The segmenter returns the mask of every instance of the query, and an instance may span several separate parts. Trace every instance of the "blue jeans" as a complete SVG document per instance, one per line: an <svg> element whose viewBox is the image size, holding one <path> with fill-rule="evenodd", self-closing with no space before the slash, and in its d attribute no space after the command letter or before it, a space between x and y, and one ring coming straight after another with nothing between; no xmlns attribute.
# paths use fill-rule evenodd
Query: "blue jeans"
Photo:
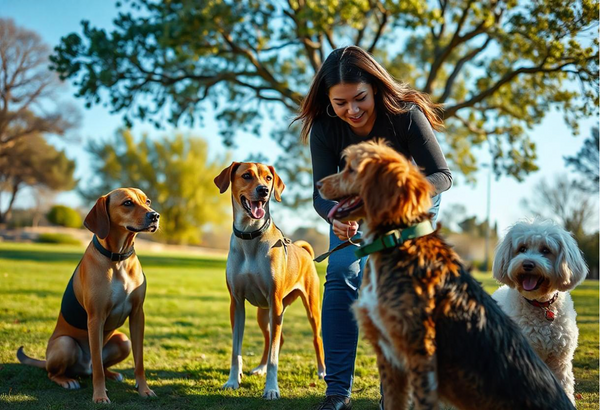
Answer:
<svg viewBox="0 0 600 410"><path fill-rule="evenodd" d="M363 271L367 258L358 259L354 254L355 246L350 246L330 254L326 274L322 311L322 333L326 371L325 381L327 385L326 396L335 395L350 396L352 387L358 338L358 326L350 306L358 297L358 293L362 280ZM432 221L434 226L438 216L441 194L432 198L433 207L429 210L433 215ZM330 228L330 250L344 241L336 237Z"/></svg>

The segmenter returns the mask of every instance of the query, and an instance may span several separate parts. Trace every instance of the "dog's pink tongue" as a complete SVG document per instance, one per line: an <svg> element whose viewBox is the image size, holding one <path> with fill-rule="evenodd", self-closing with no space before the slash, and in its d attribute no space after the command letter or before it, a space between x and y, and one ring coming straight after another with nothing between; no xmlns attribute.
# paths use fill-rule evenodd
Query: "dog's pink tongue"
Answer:
<svg viewBox="0 0 600 410"><path fill-rule="evenodd" d="M533 275L526 275L524 278L522 285L524 290L529 291L533 290L536 286L538 281L538 277Z"/></svg>
<svg viewBox="0 0 600 410"><path fill-rule="evenodd" d="M341 207L351 199L352 198L348 197L341 200L336 204L334 206L329 212L327 216L328 220L332 220L336 213L339 208Z"/></svg>
<svg viewBox="0 0 600 410"><path fill-rule="evenodd" d="M258 201L252 201L251 204L251 212L253 216L257 219L261 219L265 216L265 211L262 206L262 202Z"/></svg>

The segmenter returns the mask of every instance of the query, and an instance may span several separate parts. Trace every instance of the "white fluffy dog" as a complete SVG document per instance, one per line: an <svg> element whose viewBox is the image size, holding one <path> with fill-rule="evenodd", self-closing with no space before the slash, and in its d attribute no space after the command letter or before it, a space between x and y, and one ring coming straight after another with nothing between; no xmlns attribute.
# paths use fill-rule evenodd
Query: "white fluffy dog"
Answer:
<svg viewBox="0 0 600 410"><path fill-rule="evenodd" d="M570 233L551 221L534 220L517 223L510 228L501 244L497 248L493 268L494 278L503 284L492 296L506 313L518 324L536 352L554 373L574 405L574 377L572 367L572 360L577 345L578 331L572 298L568 292L585 279L588 269L576 242Z"/></svg>

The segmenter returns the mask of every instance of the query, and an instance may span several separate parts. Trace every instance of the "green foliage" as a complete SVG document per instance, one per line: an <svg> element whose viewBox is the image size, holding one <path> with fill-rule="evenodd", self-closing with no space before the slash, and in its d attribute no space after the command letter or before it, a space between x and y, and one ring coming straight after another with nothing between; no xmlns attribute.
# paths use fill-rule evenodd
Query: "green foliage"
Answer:
<svg viewBox="0 0 600 410"><path fill-rule="evenodd" d="M42 243L54 244L77 245L81 245L80 241L70 235L61 233L42 233L37 237L37 242Z"/></svg>
<svg viewBox="0 0 600 410"><path fill-rule="evenodd" d="M227 380L231 358L231 328L229 322L229 299L224 276L226 260L210 259L198 255L150 253L140 251L140 259L147 277L148 287L144 307L146 318L144 357L148 383L158 397L152 400L144 400L137 395L134 387L133 360L131 355L112 369L124 373L124 383L106 381L110 399L121 408L136 410L160 409L281 410L312 409L325 394L325 382L317 379L315 358L310 327L302 303L298 300L286 309L284 323L284 342L279 361L279 380L282 399L267 403L261 397L266 378L247 374L259 362L263 344L263 337L255 320L255 309L247 305L243 352L245 374L240 389L235 391L221 390L221 386ZM43 370L19 364L14 356L17 348L23 345L26 353L37 358L44 357L47 342L54 328L63 292L73 270L81 258L82 248L0 243L0 265L3 271L0 304L0 375L0 407L27 410L56 408L83 409L99 409L92 401L91 379L83 377L81 390L68 391L50 382ZM586 281L572 292L580 334L574 362L576 383L575 391L583 396L577 402L578 410L598 409L598 390L599 294L597 281ZM379 381L373 350L362 336L358 345L353 394L354 410L376 409L379 398ZM487 292L493 292L497 286L491 275L476 273L476 279L482 282ZM324 281L324 269L320 269L321 285ZM120 330L129 335L128 326L123 326Z"/></svg>
<svg viewBox="0 0 600 410"><path fill-rule="evenodd" d="M92 167L94 177L79 188L79 193L91 202L115 188L131 186L143 190L153 202L153 208L161 214L160 229L155 236L171 243L196 244L201 241L203 229L221 226L228 218L229 195L220 195L212 179L230 163L224 158L208 159L208 145L204 139L179 134L171 138L151 139L147 134L136 140L128 130L119 130L113 139L99 142L91 142L87 148L93 158Z"/></svg>
<svg viewBox="0 0 600 410"><path fill-rule="evenodd" d="M77 211L69 207L62 205L54 205L50 210L46 216L49 222L56 225L73 228L78 228L82 227L82 219Z"/></svg>
<svg viewBox="0 0 600 410"><path fill-rule="evenodd" d="M54 191L65 191L74 188L76 184L74 177L75 161L68 159L63 151L59 151L51 145L39 134L34 134L20 140L9 148L5 148L2 152L6 154L5 156L0 155L0 193L8 191L10 198L6 210L0 209L0 222L7 219L10 214L13 204L19 191L26 186L42 186Z"/></svg>
<svg viewBox="0 0 600 410"><path fill-rule="evenodd" d="M212 1L175 0L166 2L149 0L126 0L111 33L83 20L83 35L72 33L64 37L51 58L54 68L65 79L71 79L88 105L108 103L115 112L123 112L126 123L138 119L160 125L165 119L173 123L201 121L208 104L213 104L225 144L233 144L236 133L241 130L261 134L265 115L281 124L272 135L283 147L280 170L287 172L286 180L296 177L307 187L311 186L310 178L299 177L307 171L306 154L298 155L298 133L287 129L290 116L295 113L318 67L333 48L355 43L373 53L393 75L432 95L434 101L445 104L447 132L445 142L448 161L470 179L478 168L477 149L485 144L491 150L495 170L519 179L536 170L536 148L527 132L550 112L558 109L576 133L579 119L598 114L598 0L557 1L497 0L490 2L455 0L439 2L374 0L317 0L280 2L272 0ZM307 201L304 190L293 204Z"/></svg>
<svg viewBox="0 0 600 410"><path fill-rule="evenodd" d="M583 146L575 156L571 157L565 157L567 166L571 166L579 173L582 179L576 183L579 189L593 193L598 193L600 186L600 152L599 129L598 126L591 128L591 136L586 139Z"/></svg>

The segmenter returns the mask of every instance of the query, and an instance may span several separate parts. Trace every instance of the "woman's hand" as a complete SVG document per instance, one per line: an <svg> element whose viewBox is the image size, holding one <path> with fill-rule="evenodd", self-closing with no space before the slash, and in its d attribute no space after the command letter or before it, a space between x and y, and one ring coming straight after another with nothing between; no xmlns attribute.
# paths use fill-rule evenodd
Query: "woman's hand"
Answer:
<svg viewBox="0 0 600 410"><path fill-rule="evenodd" d="M348 240L356 234L358 230L358 222L354 221L350 221L342 222L336 219L332 219L332 226L334 234L341 240L344 241Z"/></svg>

